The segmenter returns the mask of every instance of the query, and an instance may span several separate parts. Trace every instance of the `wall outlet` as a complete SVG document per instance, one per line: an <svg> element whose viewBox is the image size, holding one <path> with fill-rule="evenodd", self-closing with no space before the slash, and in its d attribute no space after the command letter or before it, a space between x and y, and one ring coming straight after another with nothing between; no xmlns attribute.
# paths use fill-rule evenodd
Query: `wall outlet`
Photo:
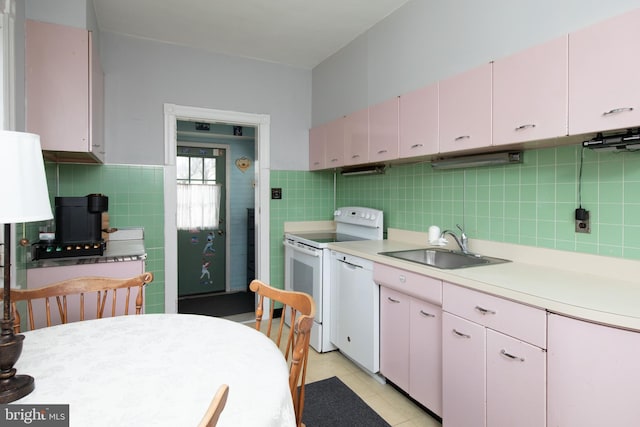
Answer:
<svg viewBox="0 0 640 427"><path fill-rule="evenodd" d="M575 212L575 233L590 233L590 218L589 211L582 208L578 208Z"/></svg>

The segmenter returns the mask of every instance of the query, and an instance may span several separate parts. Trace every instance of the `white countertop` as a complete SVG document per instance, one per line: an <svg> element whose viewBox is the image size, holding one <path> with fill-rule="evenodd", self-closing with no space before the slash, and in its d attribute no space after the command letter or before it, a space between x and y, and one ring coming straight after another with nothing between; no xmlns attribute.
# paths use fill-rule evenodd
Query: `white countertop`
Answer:
<svg viewBox="0 0 640 427"><path fill-rule="evenodd" d="M423 248L429 245L417 243L426 239L341 242L329 244L330 249L439 279L565 315L591 321L640 331L640 262L636 261L504 244L477 242L476 247L482 247L482 251L475 248L472 243L471 249L483 255L509 259L514 262L450 270L439 269L382 255L378 252ZM390 229L390 238L395 233Z"/></svg>
<svg viewBox="0 0 640 427"><path fill-rule="evenodd" d="M110 235L110 239L106 243L106 248L103 255L94 255L82 257L47 258L29 262L28 268L56 267L61 266L114 262L133 261L146 259L146 251L144 243L143 228L130 228L120 229Z"/></svg>

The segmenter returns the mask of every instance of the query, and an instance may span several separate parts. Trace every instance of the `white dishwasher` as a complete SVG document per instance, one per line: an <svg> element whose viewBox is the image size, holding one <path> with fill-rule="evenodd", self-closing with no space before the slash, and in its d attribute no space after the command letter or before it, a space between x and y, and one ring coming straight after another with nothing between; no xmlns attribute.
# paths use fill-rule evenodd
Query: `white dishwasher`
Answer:
<svg viewBox="0 0 640 427"><path fill-rule="evenodd" d="M331 342L338 347L340 351L369 372L374 374L379 372L379 287L373 280L373 262L368 260L331 250L331 314L332 318L331 327Z"/></svg>

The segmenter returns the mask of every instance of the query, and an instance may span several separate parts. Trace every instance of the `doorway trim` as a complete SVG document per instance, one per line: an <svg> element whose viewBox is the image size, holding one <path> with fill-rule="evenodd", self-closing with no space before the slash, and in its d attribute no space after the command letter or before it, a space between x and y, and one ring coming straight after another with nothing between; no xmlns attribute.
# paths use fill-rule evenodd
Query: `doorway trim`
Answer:
<svg viewBox="0 0 640 427"><path fill-rule="evenodd" d="M255 150L255 189L254 193L256 214L256 264L257 278L268 281L270 273L269 258L269 190L270 168L270 115L246 113L187 106L165 103L164 108L164 229L165 313L177 313L177 244L176 203L177 196L176 173L177 135L177 120L191 120L256 127Z"/></svg>

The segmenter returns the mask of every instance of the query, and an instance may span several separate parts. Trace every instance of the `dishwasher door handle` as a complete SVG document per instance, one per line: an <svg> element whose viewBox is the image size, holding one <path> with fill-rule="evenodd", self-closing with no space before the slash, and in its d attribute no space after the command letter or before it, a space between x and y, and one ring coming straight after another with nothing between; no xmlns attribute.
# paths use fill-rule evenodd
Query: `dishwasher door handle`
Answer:
<svg viewBox="0 0 640 427"><path fill-rule="evenodd" d="M338 259L339 263L340 262L349 268L354 269L358 268L362 269L364 267L359 265L353 264L344 260L342 260Z"/></svg>

